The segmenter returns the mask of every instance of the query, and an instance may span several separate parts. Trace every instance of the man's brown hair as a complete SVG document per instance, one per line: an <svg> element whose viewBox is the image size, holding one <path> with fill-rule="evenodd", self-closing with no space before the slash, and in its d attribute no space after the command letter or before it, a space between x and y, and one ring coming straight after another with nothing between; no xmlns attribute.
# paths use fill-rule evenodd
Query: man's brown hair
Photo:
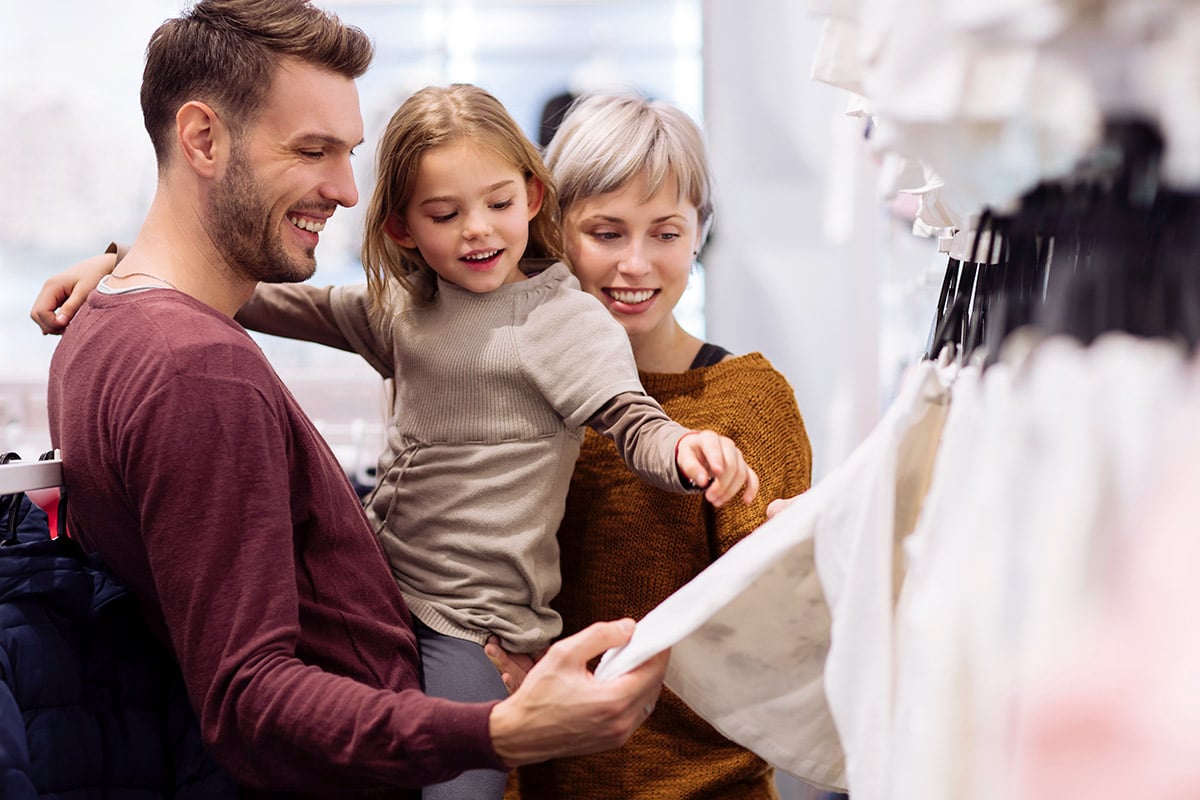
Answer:
<svg viewBox="0 0 1200 800"><path fill-rule="evenodd" d="M237 135L253 122L262 106L280 61L288 56L334 72L353 80L365 73L373 57L373 45L364 32L304 0L201 0L188 10L160 25L147 46L141 93L144 122L160 165L166 162L176 113L183 104L195 99L207 103Z"/></svg>

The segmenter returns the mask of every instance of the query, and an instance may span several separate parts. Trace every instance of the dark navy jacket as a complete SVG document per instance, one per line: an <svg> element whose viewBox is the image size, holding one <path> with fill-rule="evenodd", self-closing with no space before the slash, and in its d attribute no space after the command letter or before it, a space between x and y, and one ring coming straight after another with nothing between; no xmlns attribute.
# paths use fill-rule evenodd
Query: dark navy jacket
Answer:
<svg viewBox="0 0 1200 800"><path fill-rule="evenodd" d="M0 798L11 800L104 798L108 800L142 800L238 797L238 790L204 753L177 667L141 621L133 597L69 538L50 539L45 513L22 497L17 543L0 547Z"/></svg>

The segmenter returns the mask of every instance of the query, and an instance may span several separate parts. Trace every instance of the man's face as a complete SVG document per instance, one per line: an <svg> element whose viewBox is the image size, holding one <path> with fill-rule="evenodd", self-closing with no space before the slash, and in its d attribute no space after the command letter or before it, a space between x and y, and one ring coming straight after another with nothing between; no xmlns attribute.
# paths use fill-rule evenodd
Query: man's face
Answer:
<svg viewBox="0 0 1200 800"><path fill-rule="evenodd" d="M223 173L217 178L208 205L210 238L233 270L253 279L266 282L295 282L307 279L316 270L315 250L321 231L338 206L352 207L359 200L349 157L363 138L363 127L355 82L336 74L290 59L282 63L260 116L235 144Z"/></svg>

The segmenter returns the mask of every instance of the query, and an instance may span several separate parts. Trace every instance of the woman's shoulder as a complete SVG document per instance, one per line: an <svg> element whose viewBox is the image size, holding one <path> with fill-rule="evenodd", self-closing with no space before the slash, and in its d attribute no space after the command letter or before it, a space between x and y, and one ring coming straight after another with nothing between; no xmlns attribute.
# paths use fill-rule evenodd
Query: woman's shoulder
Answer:
<svg viewBox="0 0 1200 800"><path fill-rule="evenodd" d="M746 424L753 418L766 425L775 424L784 417L790 419L799 414L794 389L789 380L760 353L754 352L728 358L704 370L704 402L718 404Z"/></svg>
<svg viewBox="0 0 1200 800"><path fill-rule="evenodd" d="M750 353L739 355L729 353L705 369L707 377L713 381L743 382L754 385L783 388L791 392L792 388L785 376L760 352L755 351Z"/></svg>
<svg viewBox="0 0 1200 800"><path fill-rule="evenodd" d="M754 409L780 402L795 404L793 388L784 375L774 368L761 353L755 352L743 355L730 355L709 366L693 368L680 373L639 373L648 392L661 402L669 399L708 407L715 412L718 408L736 416L754 412Z"/></svg>

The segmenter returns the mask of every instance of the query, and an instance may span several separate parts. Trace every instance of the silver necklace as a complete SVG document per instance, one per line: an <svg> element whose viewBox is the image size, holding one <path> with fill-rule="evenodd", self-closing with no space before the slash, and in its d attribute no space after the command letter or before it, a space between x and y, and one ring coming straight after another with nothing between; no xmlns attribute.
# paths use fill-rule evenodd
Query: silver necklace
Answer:
<svg viewBox="0 0 1200 800"><path fill-rule="evenodd" d="M113 278L119 279L137 276L146 277L160 282L177 291L181 291L172 283L165 279L155 275L143 272L131 272L120 275L112 275Z"/></svg>

